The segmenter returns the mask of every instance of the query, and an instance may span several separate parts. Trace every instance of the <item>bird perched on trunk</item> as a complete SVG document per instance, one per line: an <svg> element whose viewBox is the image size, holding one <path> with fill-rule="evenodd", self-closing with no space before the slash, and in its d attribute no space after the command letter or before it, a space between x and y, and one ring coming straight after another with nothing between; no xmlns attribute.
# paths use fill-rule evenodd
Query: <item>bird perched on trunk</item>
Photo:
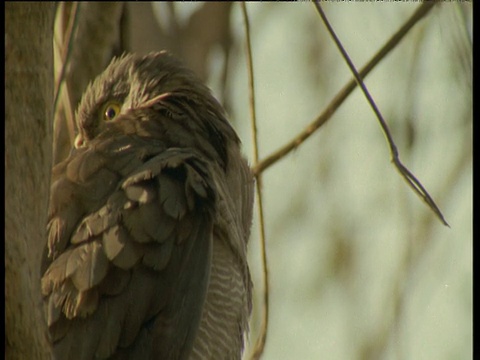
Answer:
<svg viewBox="0 0 480 360"><path fill-rule="evenodd" d="M240 141L225 117L224 111L208 90L196 77L164 51L143 56L126 55L114 60L86 90L76 115L79 133L75 140L75 148L67 159L54 167L47 229L48 235L42 270L42 289L54 355L58 359L237 359L241 357L251 306L251 282L246 256L246 246L250 231L253 199L253 178L247 163L240 153Z"/></svg>

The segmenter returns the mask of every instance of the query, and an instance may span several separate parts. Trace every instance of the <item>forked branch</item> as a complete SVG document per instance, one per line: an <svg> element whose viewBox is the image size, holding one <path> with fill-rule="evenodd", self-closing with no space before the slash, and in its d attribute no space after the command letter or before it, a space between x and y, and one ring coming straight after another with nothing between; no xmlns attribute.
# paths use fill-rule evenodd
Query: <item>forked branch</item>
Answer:
<svg viewBox="0 0 480 360"><path fill-rule="evenodd" d="M356 82L360 87L377 118L388 143L390 150L391 160L404 179L407 183L421 199L425 201L430 208L444 225L449 226L438 207L435 203L433 199L421 183L408 168L405 167L400 160L399 153L387 123L386 122L363 81L361 76L356 69L352 61L347 53L329 22L318 0L313 2L329 33L350 69L354 77ZM432 6L436 3L423 3Z"/></svg>
<svg viewBox="0 0 480 360"><path fill-rule="evenodd" d="M329 119L352 92L357 85L355 79L351 79L337 94L324 111L301 132L289 142L258 163L253 169L255 175L261 173L295 149L308 138ZM424 2L415 12L372 58L358 73L364 79L370 72L390 51L394 49L399 42L403 39L418 21L420 20L430 11L434 4L433 2Z"/></svg>
<svg viewBox="0 0 480 360"><path fill-rule="evenodd" d="M420 5L414 13L359 72L356 70L327 21L325 26L330 27L332 36L341 50L355 77L347 83L333 99L323 112L302 131L289 142L271 154L254 166L254 174L258 177L259 174L294 150L307 139L332 117L335 112L352 92L359 83L376 114L389 144L392 160L395 166L407 183L428 205L443 224L448 226L448 224L432 198L417 178L401 163L397 149L387 125L374 103L365 86L362 81L381 60L386 57L409 32L413 27L417 23L432 9L436 2L432 1L426 1ZM318 1L314 4L322 15L325 23L326 18L322 11Z"/></svg>

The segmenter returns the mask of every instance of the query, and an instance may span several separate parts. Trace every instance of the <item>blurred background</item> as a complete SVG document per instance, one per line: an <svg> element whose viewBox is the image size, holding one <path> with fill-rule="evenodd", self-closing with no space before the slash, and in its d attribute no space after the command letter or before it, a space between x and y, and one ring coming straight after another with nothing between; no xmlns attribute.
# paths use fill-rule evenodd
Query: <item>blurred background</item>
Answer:
<svg viewBox="0 0 480 360"><path fill-rule="evenodd" d="M363 94L357 88L326 124L296 150L263 172L263 187L270 280L270 320L263 359L472 359L472 2L447 2L438 4L407 34L406 38L366 77L366 84L389 125L404 164L417 176L441 209L451 228L445 227L406 184L390 162L389 150L379 125ZM198 3L60 3L57 8L55 43L57 84L61 75L66 79L58 94L55 123L55 157L57 162L67 155L75 132L72 114L87 83L107 65L112 56L129 50L142 53L168 48L201 76L226 108L243 144L245 156L252 160L252 132L250 128L244 18L239 3ZM352 76L311 3L247 3L251 29L260 153L261 160L286 143L317 117ZM361 68L419 7L420 2L323 2L322 7L357 68ZM249 251L255 301L245 359L249 357L258 332L261 317L262 277L257 218L254 222Z"/></svg>

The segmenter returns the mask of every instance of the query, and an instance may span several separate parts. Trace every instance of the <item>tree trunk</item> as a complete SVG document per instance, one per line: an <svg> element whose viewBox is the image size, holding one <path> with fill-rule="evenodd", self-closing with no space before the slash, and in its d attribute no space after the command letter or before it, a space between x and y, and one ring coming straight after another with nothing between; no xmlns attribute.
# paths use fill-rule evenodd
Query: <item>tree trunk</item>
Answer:
<svg viewBox="0 0 480 360"><path fill-rule="evenodd" d="M40 289L40 261L45 241L47 209L50 181L52 150L53 56L52 49L54 8L54 2L23 3L7 2L5 6L5 173L5 297L6 304L5 313L6 318L5 333L5 355L7 359L50 359L50 351L47 338L47 329L43 313Z"/></svg>

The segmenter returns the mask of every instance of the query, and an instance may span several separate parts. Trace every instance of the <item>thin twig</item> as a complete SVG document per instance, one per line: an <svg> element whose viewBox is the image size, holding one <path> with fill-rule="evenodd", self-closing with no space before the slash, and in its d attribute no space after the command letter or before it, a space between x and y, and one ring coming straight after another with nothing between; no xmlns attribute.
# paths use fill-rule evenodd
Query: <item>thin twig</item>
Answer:
<svg viewBox="0 0 480 360"><path fill-rule="evenodd" d="M263 307L261 328L253 349L253 353L251 359L256 360L260 358L264 350L265 346L268 326L269 310L269 283L266 248L264 218L262 195L262 179L261 174L257 174L256 179L256 189L259 218L260 238L260 249L262 262L263 276ZM248 15L245 2L241 3L245 26L247 57L247 61L249 88L250 115L253 139L253 162L255 166L258 162L258 137L255 106L255 92L253 66L251 41L250 36L250 28Z"/></svg>
<svg viewBox="0 0 480 360"><path fill-rule="evenodd" d="M339 92L322 113L292 140L258 163L253 169L255 174L257 175L281 159L295 149L308 138L329 119L352 92L357 85L355 79L351 79ZM416 23L424 17L432 8L436 3L428 1L421 4L415 12L372 58L360 71L359 74L364 79L376 65L403 39Z"/></svg>
<svg viewBox="0 0 480 360"><path fill-rule="evenodd" d="M363 81L355 66L345 50L328 20L318 0L315 0L314 4L329 33L350 69L357 83L360 87L376 116L379 122L390 149L391 160L406 182L422 200L426 202L426 203L444 225L449 226L438 207L428 192L421 183L409 169L402 164L399 157L399 153L389 128L386 122Z"/></svg>
<svg viewBox="0 0 480 360"><path fill-rule="evenodd" d="M64 79L65 78L66 70L72 51L73 46L73 42L72 40L76 29L78 25L79 13L79 2L74 2L72 7L71 14L72 14L69 19L69 26L67 30L66 39L66 44L64 49L66 49L66 53L62 54L62 66L60 75L58 79L55 87L54 106L54 112L56 111L58 104L59 96Z"/></svg>

